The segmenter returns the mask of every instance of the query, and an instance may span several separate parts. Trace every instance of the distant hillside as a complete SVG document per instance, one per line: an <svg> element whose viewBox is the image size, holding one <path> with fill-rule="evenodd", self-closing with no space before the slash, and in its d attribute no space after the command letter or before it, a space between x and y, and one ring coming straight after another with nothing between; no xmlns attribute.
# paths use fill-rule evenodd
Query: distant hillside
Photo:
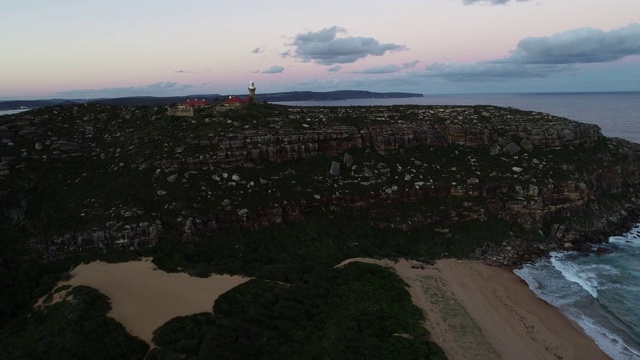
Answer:
<svg viewBox="0 0 640 360"><path fill-rule="evenodd" d="M117 106L139 106L144 105L149 106L166 105L184 102L188 99L203 98L213 102L220 101L227 96L219 94L198 94L194 95L165 97L140 96L130 97L113 98L93 99L57 99L35 100L22 100L0 101L0 110L16 110L22 107L35 108L65 104L103 103L102 104ZM414 97L423 97L423 94L395 92L381 93L367 91L349 90L340 90L325 92L299 91L275 93L257 94L256 99L258 101L274 102L297 101L327 101L353 99L405 98Z"/></svg>
<svg viewBox="0 0 640 360"><path fill-rule="evenodd" d="M111 98L93 99L57 99L35 100L22 100L0 101L0 110L16 110L22 107L33 108L37 108L65 104L73 104L98 103L115 106L152 106L165 105L184 102L188 99L200 98L204 98L212 101L224 99L224 96L219 94L207 94L205 95L199 94L197 95L165 97L140 96L132 97Z"/></svg>
<svg viewBox="0 0 640 360"><path fill-rule="evenodd" d="M175 104L185 102L189 99L206 99L210 101L220 100L224 98L224 96L219 94L198 94L196 95L165 97L153 97L149 96L129 97L102 99L94 99L85 101L89 103L98 103L115 106L153 106Z"/></svg>

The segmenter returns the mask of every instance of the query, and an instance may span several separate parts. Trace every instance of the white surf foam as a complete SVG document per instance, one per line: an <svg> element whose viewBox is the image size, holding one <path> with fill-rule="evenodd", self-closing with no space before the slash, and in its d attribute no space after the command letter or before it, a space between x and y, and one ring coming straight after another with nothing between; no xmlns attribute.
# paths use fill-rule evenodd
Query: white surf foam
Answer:
<svg viewBox="0 0 640 360"><path fill-rule="evenodd" d="M627 233L623 235L617 236L613 236L609 238L609 243L618 245L634 247L635 248L640 248L640 224L633 228Z"/></svg>
<svg viewBox="0 0 640 360"><path fill-rule="evenodd" d="M567 280L578 284L594 298L598 298L598 279L596 273L589 271L585 267L572 263L563 260L566 253L552 253L550 259L551 263Z"/></svg>
<svg viewBox="0 0 640 360"><path fill-rule="evenodd" d="M631 360L640 358L640 350L634 348L625 343L621 337L613 333L602 327L597 326L596 322L583 314L578 312L578 314L573 314L569 316L595 341L599 348L603 350L608 355L614 359L619 360Z"/></svg>
<svg viewBox="0 0 640 360"><path fill-rule="evenodd" d="M576 300L575 291L570 288L582 288L568 281L554 268L549 259L544 259L532 264L528 264L512 271L518 276L526 282L531 290L540 298L559 308L567 304L571 304Z"/></svg>

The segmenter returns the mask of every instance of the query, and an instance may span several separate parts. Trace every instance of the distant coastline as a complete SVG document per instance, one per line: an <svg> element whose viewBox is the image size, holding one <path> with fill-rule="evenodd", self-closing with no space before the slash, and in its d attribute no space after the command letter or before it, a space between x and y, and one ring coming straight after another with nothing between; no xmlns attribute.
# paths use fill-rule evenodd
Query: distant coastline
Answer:
<svg viewBox="0 0 640 360"><path fill-rule="evenodd" d="M0 101L0 111L11 110L18 110L25 107L32 109L35 108L65 104L103 103L103 104L119 106L151 106L166 105L185 102L189 99L207 99L211 101L220 101L229 96L218 94L196 94L194 95L163 97L143 96L137 96L114 98L86 99L53 99L31 100L14 100ZM338 90L336 91L321 92L305 91L297 91L274 93L256 94L256 101L276 102L295 101L328 101L362 99L383 99L412 98L423 97L423 94L417 93L395 92L375 92L355 90Z"/></svg>
<svg viewBox="0 0 640 360"><path fill-rule="evenodd" d="M400 92L376 92L353 90L339 90L323 92L302 91L256 94L256 100L275 103L297 103L292 105L300 105L300 103L311 103L308 105L319 105L323 102L332 102L332 105L340 105L339 101L362 100L408 99L424 98L422 99L440 99L444 97L471 97L512 96L516 97L523 96L567 96L576 95L580 96L615 95L629 95L640 94L640 91L614 91L592 92L533 92L499 93L431 94ZM8 110L20 110L23 106L30 109L63 104L74 104L97 103L120 106L160 106L185 102L189 99L208 99L212 101L221 100L230 96L219 94L194 94L192 95L163 97L145 96L136 96L113 98L83 99L49 99L27 100L0 100L0 115L6 115Z"/></svg>

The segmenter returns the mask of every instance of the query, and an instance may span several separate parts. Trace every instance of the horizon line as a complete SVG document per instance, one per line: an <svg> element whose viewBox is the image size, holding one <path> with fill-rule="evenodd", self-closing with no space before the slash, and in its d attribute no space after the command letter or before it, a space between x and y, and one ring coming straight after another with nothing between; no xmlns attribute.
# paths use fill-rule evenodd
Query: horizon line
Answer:
<svg viewBox="0 0 640 360"><path fill-rule="evenodd" d="M566 95L573 94L625 94L640 93L640 90L596 91L563 91L531 92L479 92L457 93L427 93L396 91L375 91L347 89L341 89L339 90L318 91L308 90L297 90L277 92L263 93L262 95L282 94L300 92L328 93L339 91L360 91L369 92L374 94L395 93L401 93L421 95L424 97L431 96L453 96L476 95L553 95L562 94ZM209 96L217 97L236 96L240 94L226 94L212 93L209 94L163 95L165 96L144 95L137 95L110 97L89 97L85 98L79 97L58 97L26 98L0 98L0 103L8 102L25 101L79 100L104 100L134 98L159 98Z"/></svg>

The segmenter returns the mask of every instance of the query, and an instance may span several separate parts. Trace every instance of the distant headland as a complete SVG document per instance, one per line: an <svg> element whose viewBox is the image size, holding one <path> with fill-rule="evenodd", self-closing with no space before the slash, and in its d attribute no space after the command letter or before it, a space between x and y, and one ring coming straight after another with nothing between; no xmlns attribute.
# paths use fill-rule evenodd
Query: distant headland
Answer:
<svg viewBox="0 0 640 360"><path fill-rule="evenodd" d="M150 106L175 104L185 102L190 99L206 99L212 101L221 100L228 97L228 95L216 94L196 94L194 95L162 97L142 96L121 97L117 98L83 99L53 99L31 100L18 100L0 101L0 110L17 110L25 107L34 108L66 104L103 103L101 104L120 106L141 106L145 105ZM395 92L375 92L355 90L338 90L325 92L299 91L257 94L256 101L261 102L280 102L303 101L328 101L337 100L360 99L405 98L423 97L423 94L417 93Z"/></svg>

